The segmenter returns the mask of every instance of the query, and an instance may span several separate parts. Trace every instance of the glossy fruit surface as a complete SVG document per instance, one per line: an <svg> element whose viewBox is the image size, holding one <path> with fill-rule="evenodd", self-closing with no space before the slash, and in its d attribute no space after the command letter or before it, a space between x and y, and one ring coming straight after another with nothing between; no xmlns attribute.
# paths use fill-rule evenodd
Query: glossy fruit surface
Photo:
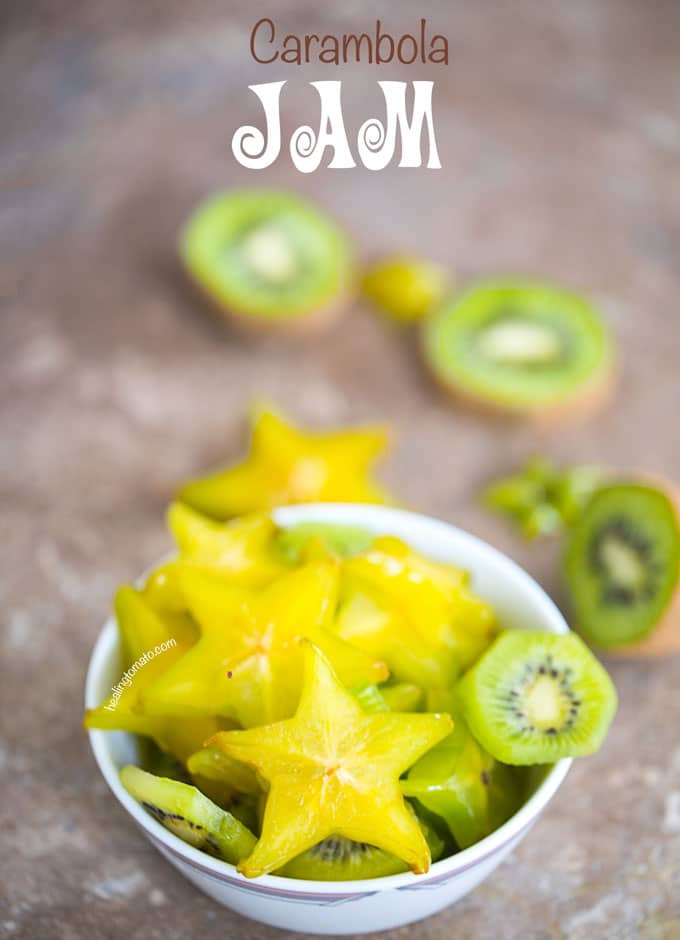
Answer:
<svg viewBox="0 0 680 940"><path fill-rule="evenodd" d="M509 818L519 807L523 795L517 769L499 763L476 741L470 732L460 710L457 706L453 711L454 731L426 754L410 771L401 785L405 795L416 799L429 810L444 819L460 849L464 849L488 835Z"/></svg>
<svg viewBox="0 0 680 940"><path fill-rule="evenodd" d="M441 643L435 643L424 637L400 612L397 606L386 599L369 584L365 584L360 580L345 576L342 596L337 616L333 628L341 638L370 655L384 660L395 679L422 686L443 687L451 684L459 674L459 662L454 652Z"/></svg>
<svg viewBox="0 0 680 940"><path fill-rule="evenodd" d="M341 836L357 842L367 842L405 861L415 871L426 871L431 861L427 841L399 791L399 776L452 729L451 719L447 715L424 714L366 713L354 697L345 690L325 656L309 644L305 648L306 664L304 690L293 719L264 727L218 734L211 743L221 747L228 756L252 765L269 785L261 837L251 855L238 866L249 878L278 868L329 836Z"/></svg>
<svg viewBox="0 0 680 940"><path fill-rule="evenodd" d="M235 864L252 850L256 842L255 836L244 827L235 817L212 802L194 786L170 779L156 776L131 765L127 765L121 770L120 779L127 791L167 828L184 841L195 847Z"/></svg>
<svg viewBox="0 0 680 940"><path fill-rule="evenodd" d="M457 672L466 669L489 644L496 631L495 618L491 607L467 589L467 572L425 558L397 538L383 537L375 540L370 550L346 562L344 569L347 580L367 587L392 617L401 620L411 634L411 648L418 649L414 636L422 638L423 654L432 649L452 661ZM396 677L420 683L416 674L402 675L395 672ZM450 670L447 665L449 676L440 684L450 686Z"/></svg>
<svg viewBox="0 0 680 940"><path fill-rule="evenodd" d="M235 719L244 727L251 727L289 717L295 711L302 687L303 655L299 640L310 638L328 654L347 684L358 685L384 680L387 676L386 666L362 651L344 642L329 630L335 612L338 576L336 566L330 562L319 562L306 565L280 578L262 590L254 592L232 586L204 572L187 570L182 577L182 587L189 609L201 629L200 641L146 690L145 705L154 714L184 716L216 714Z"/></svg>
<svg viewBox="0 0 680 940"><path fill-rule="evenodd" d="M205 740L224 725L212 711L204 715L177 719L163 715L154 715L148 712L143 703L144 693L150 685L178 662L191 649L197 635L193 628L182 635L178 625L185 624L184 618L165 617L153 610L138 591L125 585L118 590L115 601L116 616L125 658L125 673L107 701L97 708L88 710L84 722L86 727L108 730L121 730L152 738L164 751L168 751L182 761L199 748Z"/></svg>

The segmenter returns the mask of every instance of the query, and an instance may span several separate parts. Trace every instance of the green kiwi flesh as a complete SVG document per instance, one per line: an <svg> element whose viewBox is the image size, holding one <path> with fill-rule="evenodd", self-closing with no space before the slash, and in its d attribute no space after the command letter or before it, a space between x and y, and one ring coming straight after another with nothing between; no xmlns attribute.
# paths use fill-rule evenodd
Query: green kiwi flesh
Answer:
<svg viewBox="0 0 680 940"><path fill-rule="evenodd" d="M408 867L404 862L393 855L367 843L359 843L340 836L332 836L319 843L286 864L276 874L291 878L326 881L340 881L359 880L386 876L407 871ZM426 820L419 818L419 822L428 843L432 859L436 860L442 856L445 848L445 842L435 828Z"/></svg>
<svg viewBox="0 0 680 940"><path fill-rule="evenodd" d="M265 321L302 317L326 305L347 285L350 267L348 243L341 231L322 213L294 195L282 192L239 190L218 194L201 205L188 222L182 234L180 250L184 264L193 280L228 312Z"/></svg>
<svg viewBox="0 0 680 940"><path fill-rule="evenodd" d="M348 558L361 553L369 548L374 538L372 533L359 527L321 523L308 522L298 524L287 529L280 529L275 538L275 547L288 562L295 564L300 563L311 540L321 544L323 550L339 558Z"/></svg>
<svg viewBox="0 0 680 940"><path fill-rule="evenodd" d="M481 283L440 309L425 325L423 348L427 363L436 377L443 385L486 404L520 411L553 406L568 399L610 372L612 365L612 343L602 321L588 303L580 297L545 284L509 280Z"/></svg>
<svg viewBox="0 0 680 940"><path fill-rule="evenodd" d="M475 738L496 760L513 765L548 764L562 758L587 755L597 750L604 740L616 710L617 702L616 690L608 674L579 637L573 633L563 635L512 629L500 635L458 684L457 691L467 724Z"/></svg>
<svg viewBox="0 0 680 940"><path fill-rule="evenodd" d="M677 589L680 573L680 528L674 505L666 494L652 486L622 483L605 487L596 493L572 531L565 555L565 570L577 628L588 641L604 648L622 646L638 641L649 635L657 626Z"/></svg>
<svg viewBox="0 0 680 940"><path fill-rule="evenodd" d="M120 779L126 790L155 818L166 828L185 842L214 856L235 864L252 852L256 841L255 836L230 813L222 809L210 800L195 787L178 781L156 776L132 765L127 765L121 770Z"/></svg>

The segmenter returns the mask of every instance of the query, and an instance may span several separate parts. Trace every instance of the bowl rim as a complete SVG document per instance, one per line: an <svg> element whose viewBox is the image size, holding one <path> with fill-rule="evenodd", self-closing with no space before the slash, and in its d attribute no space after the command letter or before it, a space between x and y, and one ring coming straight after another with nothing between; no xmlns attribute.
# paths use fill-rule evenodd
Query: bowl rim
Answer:
<svg viewBox="0 0 680 940"><path fill-rule="evenodd" d="M571 767L572 759L566 758L555 763L530 797L511 818L488 836L466 849L433 863L426 874L417 875L411 872L354 881L319 881L287 878L268 874L249 880L230 863L210 856L186 843L155 820L123 787L110 749L111 731L93 729L88 731L91 748L100 771L111 791L137 824L162 852L169 853L213 879L248 891L292 900L316 897L334 900L391 889L408 890L444 882L486 860L514 842L530 828L558 790ZM541 610L544 628L558 634L569 633L569 627L560 610L544 590L523 568L502 552L480 538L453 525L424 514L372 504L334 503L314 503L277 508L272 513L273 520L284 528L299 522L317 521L366 527L378 533L391 534L391 528L429 530L473 547L507 568L510 574L531 593ZM118 648L118 636L115 618L111 614L104 624L95 643L88 666L85 688L85 707L90 708L100 705L98 690L101 674Z"/></svg>

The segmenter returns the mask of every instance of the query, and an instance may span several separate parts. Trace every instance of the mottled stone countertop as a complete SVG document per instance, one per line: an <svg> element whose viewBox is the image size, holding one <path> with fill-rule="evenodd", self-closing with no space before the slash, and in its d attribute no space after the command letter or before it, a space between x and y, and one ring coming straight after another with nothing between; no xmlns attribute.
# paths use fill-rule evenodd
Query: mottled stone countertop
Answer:
<svg viewBox="0 0 680 940"><path fill-rule="evenodd" d="M107 791L80 726L84 672L116 583L133 577L168 548L163 508L180 480L241 452L243 408L254 394L266 396L312 427L386 418L399 437L384 476L406 503L472 530L522 562L561 603L557 546L525 546L474 502L478 484L538 450L565 461L594 461L623 469L643 467L680 479L678 432L680 337L680 7L674 0L574 0L568 2L390 2L325 4L260 0L257 15L274 14L282 31L339 32L361 29L379 15L395 33L415 27L420 10L452 43L450 67L257 67L248 55L248 34L256 15L246 2L4 1L0 17L0 496L2 503L2 678L0 688L0 936L14 938L274 938L282 934L234 915L195 890L142 838ZM450 409L420 372L412 337L391 331L359 306L332 334L301 344L236 339L193 298L176 269L174 244L178 227L197 199L217 186L243 184L290 185L316 199L353 231L362 256L403 248L432 256L465 277L499 270L540 274L587 292L602 306L623 351L623 374L615 404L591 422L550 433L477 419ZM680 927L680 660L654 664L612 663L622 705L610 738L599 755L579 763L532 834L482 887L453 909L388 936L408 940L558 940L678 940ZM235 127L259 115L248 84L285 78L285 121L301 123L316 113L308 80L343 76L347 124L356 127L378 106L377 78L432 78L442 170L327 171L300 176L286 159L259 176L236 166L229 144Z"/></svg>

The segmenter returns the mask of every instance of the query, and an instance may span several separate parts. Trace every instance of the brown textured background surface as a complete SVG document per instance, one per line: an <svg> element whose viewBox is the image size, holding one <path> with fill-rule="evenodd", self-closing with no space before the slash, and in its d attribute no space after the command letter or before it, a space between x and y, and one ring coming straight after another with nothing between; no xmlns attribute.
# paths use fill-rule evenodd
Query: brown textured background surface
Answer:
<svg viewBox="0 0 680 940"><path fill-rule="evenodd" d="M178 480L241 452L243 407L255 393L269 396L296 418L313 426L384 417L400 439L384 476L407 503L473 530L522 562L559 599L556 548L526 547L474 504L477 485L538 449L568 461L600 461L622 469L641 466L680 479L678 432L680 337L680 7L674 0L423 3L431 27L448 32L452 56L450 68L355 67L344 72L348 130L374 112L377 78L433 78L442 170L328 171L299 176L285 159L264 174L251 174L235 165L229 146L234 128L259 114L247 83L289 78L283 99L288 127L311 120L315 100L303 81L339 77L335 68L256 67L246 50L254 9L247 3L5 2L0 13L0 465L2 508L2 669L0 715L0 936L34 938L273 938L281 934L223 910L184 881L132 827L99 778L80 724L84 670L115 584L136 574L168 548L162 511ZM193 299L176 270L173 246L178 227L197 199L217 186L247 183L292 186L317 199L354 232L362 256L404 247L434 257L465 276L505 270L545 275L589 293L599 302L623 349L624 375L615 405L591 423L547 434L458 415L440 399L420 372L411 335L396 335L359 307L332 334L304 345L236 340ZM613 665L622 705L611 737L601 754L580 763L526 843L476 893L446 913L388 936L401 939L533 938L672 940L680 935L680 662ZM344 32L369 27L378 14L395 33L416 26L417 6L400 2L322 4L261 2L256 14L274 11L282 31Z"/></svg>

